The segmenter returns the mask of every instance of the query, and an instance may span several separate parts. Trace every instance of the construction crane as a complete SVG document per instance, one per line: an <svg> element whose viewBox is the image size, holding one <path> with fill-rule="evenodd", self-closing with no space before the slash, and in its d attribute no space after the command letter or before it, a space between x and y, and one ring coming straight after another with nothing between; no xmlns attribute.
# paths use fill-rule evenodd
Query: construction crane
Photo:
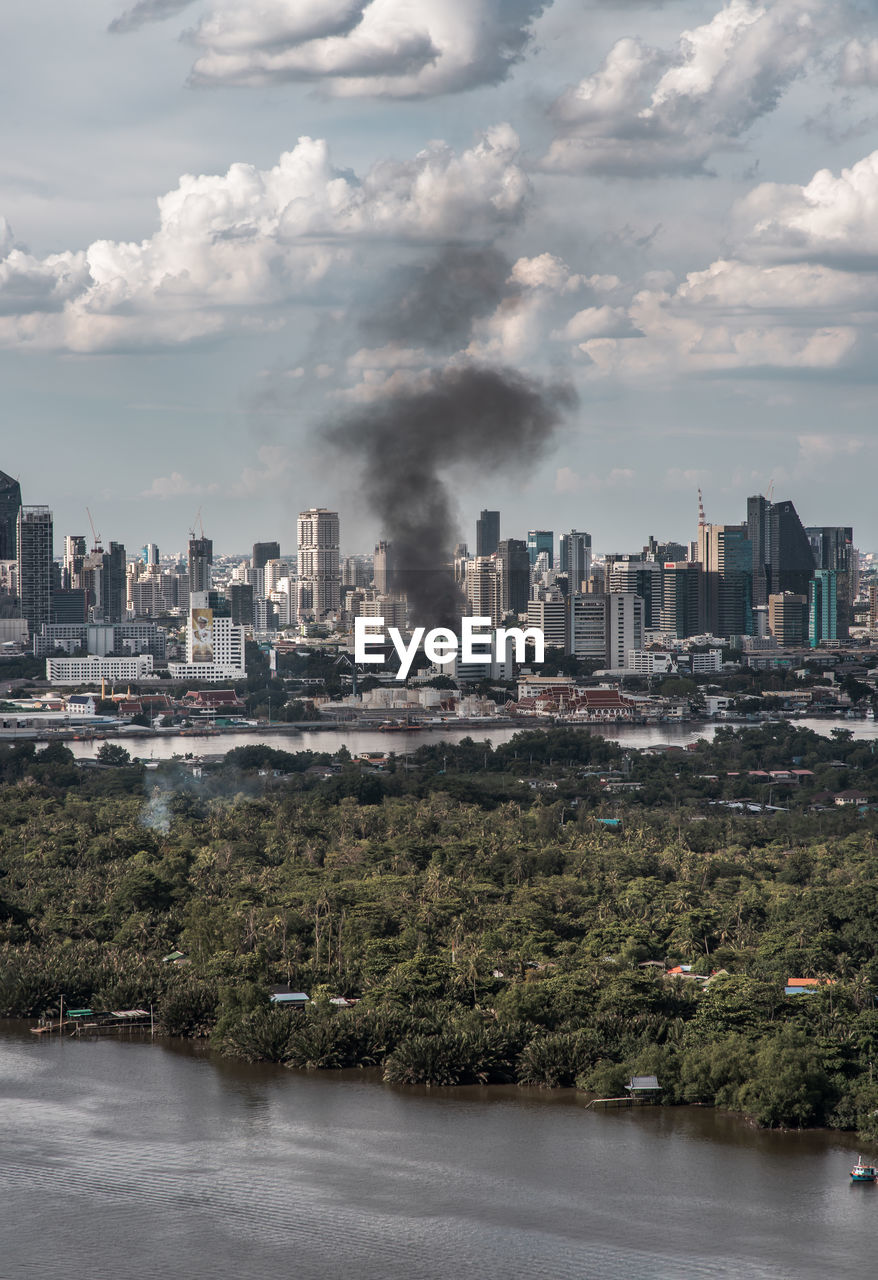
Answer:
<svg viewBox="0 0 878 1280"><path fill-rule="evenodd" d="M702 491L699 486L698 491L698 522L700 528L707 524L703 502Z"/></svg>
<svg viewBox="0 0 878 1280"><path fill-rule="evenodd" d="M773 477L770 481L768 488L765 495L766 501L771 503L773 499L774 483Z"/></svg>
<svg viewBox="0 0 878 1280"><path fill-rule="evenodd" d="M197 525L200 531L200 536L202 540L205 538L202 516L202 508L199 507L192 525L189 531L190 540L195 540L196 536L196 530L195 526Z"/></svg>
<svg viewBox="0 0 878 1280"><path fill-rule="evenodd" d="M93 537L93 551L97 551L101 549L101 535L96 531L93 519L89 508L87 506L86 510Z"/></svg>

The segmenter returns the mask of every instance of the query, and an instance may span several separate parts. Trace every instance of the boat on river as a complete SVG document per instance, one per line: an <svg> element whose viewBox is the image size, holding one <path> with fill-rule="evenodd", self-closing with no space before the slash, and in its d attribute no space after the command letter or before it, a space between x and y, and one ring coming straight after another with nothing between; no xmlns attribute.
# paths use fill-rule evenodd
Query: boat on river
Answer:
<svg viewBox="0 0 878 1280"><path fill-rule="evenodd" d="M856 1164L851 1171L851 1181L859 1183L874 1183L878 1177L878 1170L874 1165L864 1163L861 1156L858 1155Z"/></svg>

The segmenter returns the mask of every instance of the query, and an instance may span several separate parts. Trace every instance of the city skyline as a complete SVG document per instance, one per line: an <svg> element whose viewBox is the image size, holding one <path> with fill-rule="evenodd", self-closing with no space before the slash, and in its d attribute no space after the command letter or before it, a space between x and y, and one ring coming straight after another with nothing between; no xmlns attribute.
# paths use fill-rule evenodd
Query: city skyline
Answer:
<svg viewBox="0 0 878 1280"><path fill-rule="evenodd" d="M58 529L83 531L85 505L128 546L147 539L180 549L199 506L214 533L223 524L230 548L267 536L292 545L296 513L315 499L345 513L351 548L384 536L357 497L363 461L339 455L326 433L351 413L414 391L466 363L514 370L543 390L558 381L572 391L558 423L515 457L494 451L489 494L463 451L439 464L451 474L460 525L468 531L482 503L503 511L523 503L534 527L588 528L601 546L622 545L631 511L661 539L688 537L690 496L700 484L716 521L771 485L793 496L804 519L853 523L863 547L878 545L878 526L864 477L876 463L875 248L870 217L878 171L869 137L874 111L878 14L821 0L780 0L765 10L750 0L677 0L661 5L479 0L357 0L346 7L315 0L304 28L288 4L223 6L219 0L98 0L86 10L50 0L37 13L23 0L9 0L5 106L17 123L0 176L0 361L19 458L5 467L54 512ZM45 460L64 456L55 475Z"/></svg>

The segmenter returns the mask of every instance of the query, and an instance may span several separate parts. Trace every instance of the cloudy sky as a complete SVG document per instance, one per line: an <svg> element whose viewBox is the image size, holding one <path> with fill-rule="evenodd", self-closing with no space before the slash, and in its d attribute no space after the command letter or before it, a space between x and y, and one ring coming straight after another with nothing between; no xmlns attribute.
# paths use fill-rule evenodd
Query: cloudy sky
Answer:
<svg viewBox="0 0 878 1280"><path fill-rule="evenodd" d="M292 551L298 509L321 504L341 510L343 551L367 550L381 531L358 493L359 459L327 443L334 424L468 365L506 367L578 394L562 425L520 459L448 456L465 539L480 506L500 507L504 537L535 527L588 529L598 550L637 550L648 537L693 538L699 485L711 520L742 520L749 492L793 498L806 523L852 523L861 549L878 547L873 481L878 455L878 2L831 0L672 0L646 5L623 0L377 0L5 0L0 168L0 357L6 420L0 468L20 477L25 501L54 507L57 537L85 530L87 504L104 539L181 548L198 510L219 552L274 537Z"/></svg>

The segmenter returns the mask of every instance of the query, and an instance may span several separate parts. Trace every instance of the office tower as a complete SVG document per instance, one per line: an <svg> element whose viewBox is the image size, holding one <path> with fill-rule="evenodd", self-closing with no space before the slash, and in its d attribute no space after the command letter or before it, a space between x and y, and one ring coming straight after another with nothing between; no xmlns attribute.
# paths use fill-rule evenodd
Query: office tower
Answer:
<svg viewBox="0 0 878 1280"><path fill-rule="evenodd" d="M88 619L88 594L83 588L63 588L59 591L53 591L51 602L51 622L52 626L77 624L85 626Z"/></svg>
<svg viewBox="0 0 878 1280"><path fill-rule="evenodd" d="M770 594L768 602L770 632L782 646L799 647L804 645L808 630L808 595L791 592L780 592Z"/></svg>
<svg viewBox="0 0 878 1280"><path fill-rule="evenodd" d="M482 510L476 524L476 556L480 557L493 555L497 552L499 543L500 519L499 511Z"/></svg>
<svg viewBox="0 0 878 1280"><path fill-rule="evenodd" d="M567 652L569 631L567 607L567 601L559 595L556 599L529 601L527 608L527 627L538 627L543 633L546 648L559 648Z"/></svg>
<svg viewBox="0 0 878 1280"><path fill-rule="evenodd" d="M671 541L665 542L659 542L650 535L647 543L642 552L642 560L655 560L663 564L669 562L680 562L687 559L687 549L686 545Z"/></svg>
<svg viewBox="0 0 878 1280"><path fill-rule="evenodd" d="M752 595L753 555L746 524L736 525L702 524L698 531L698 558L703 574L702 584L703 618L705 628L710 634L721 636L752 634Z"/></svg>
<svg viewBox="0 0 878 1280"><path fill-rule="evenodd" d="M838 588L836 572L830 569L817 569L809 585L808 604L808 643L811 648L817 648L822 641L836 641L838 637L837 608L838 604Z"/></svg>
<svg viewBox="0 0 878 1280"><path fill-rule="evenodd" d="M571 593L567 599L569 626L567 652L582 660L591 660L602 666L608 661L608 597L602 594L591 594Z"/></svg>
<svg viewBox="0 0 878 1280"><path fill-rule="evenodd" d="M312 508L299 514L297 525L298 571L297 596L297 611L299 618L318 622L338 613L340 606L339 514L323 508Z"/></svg>
<svg viewBox="0 0 878 1280"><path fill-rule="evenodd" d="M159 565L159 549L157 544L151 543L146 543L141 550L141 558L144 564L149 567L154 567Z"/></svg>
<svg viewBox="0 0 878 1280"><path fill-rule="evenodd" d="M63 564L62 569L62 586L66 589L75 589L82 587L81 575L84 559L87 552L85 535L67 535L65 539Z"/></svg>
<svg viewBox="0 0 878 1280"><path fill-rule="evenodd" d="M792 502L788 500L770 505L770 563L771 567L770 588L773 594L789 592L807 597L809 582L816 566L810 542Z"/></svg>
<svg viewBox="0 0 878 1280"><path fill-rule="evenodd" d="M43 625L51 623L51 606L53 567L53 519L51 510L45 506L21 506L18 510L16 530L17 568L18 589L21 601L21 616L27 620L31 636L39 634Z"/></svg>
<svg viewBox="0 0 878 1280"><path fill-rule="evenodd" d="M702 569L698 562L691 563L684 560L665 562L662 568L662 594L658 625L663 632L678 639L683 639L699 634L704 630L701 603Z"/></svg>
<svg viewBox="0 0 878 1280"><path fill-rule="evenodd" d="M258 542L253 544L251 562L251 567L255 569L263 569L269 560L276 560L280 558L280 546L278 542Z"/></svg>
<svg viewBox="0 0 878 1280"><path fill-rule="evenodd" d="M254 620L254 589L252 584L234 582L229 585L228 596L232 623L237 626L252 627Z"/></svg>
<svg viewBox="0 0 878 1280"><path fill-rule="evenodd" d="M190 538L188 545L188 566L189 588L190 592L206 592L210 590L211 582L211 567L213 560L213 546L211 538Z"/></svg>
<svg viewBox="0 0 878 1280"><path fill-rule="evenodd" d="M393 574L393 562L392 543L385 541L379 541L374 550L373 557L373 579L376 592L381 595L388 595L392 592Z"/></svg>
<svg viewBox="0 0 878 1280"><path fill-rule="evenodd" d="M609 578L607 586L608 593L628 592L640 596L644 601L644 624L649 630L658 626L662 600L662 566L657 562L626 558L614 560L610 567Z"/></svg>
<svg viewBox="0 0 878 1280"><path fill-rule="evenodd" d="M837 600L836 604L837 626L837 638L847 638L853 618L853 604L858 592L858 567L859 555L853 544L853 531L851 527L823 526L806 528L816 568L835 572L836 578Z"/></svg>
<svg viewBox="0 0 878 1280"><path fill-rule="evenodd" d="M17 532L18 514L22 505L20 486L19 482L0 470L0 560L10 561L17 559Z"/></svg>
<svg viewBox="0 0 878 1280"><path fill-rule="evenodd" d="M534 568L538 557L542 552L546 552L548 556L549 567L552 568L554 563L554 536L553 531L545 530L530 530L527 534L527 547L530 565Z"/></svg>
<svg viewBox="0 0 878 1280"><path fill-rule="evenodd" d="M610 668L624 668L628 665L627 658L629 651L643 648L644 612L644 600L632 592L617 592L606 595L608 615L608 661Z"/></svg>
<svg viewBox="0 0 878 1280"><path fill-rule="evenodd" d="M581 591L582 583L588 580L591 568L591 534L572 530L560 537L559 560L560 573L567 575L570 593Z"/></svg>
<svg viewBox="0 0 878 1280"><path fill-rule="evenodd" d="M105 587L104 618L107 622L120 623L124 620L126 612L127 583L126 578L126 555L124 545L111 541L105 556Z"/></svg>
<svg viewBox="0 0 878 1280"><path fill-rule="evenodd" d="M499 542L498 555L502 563L503 603L505 612L519 615L527 612L530 582L530 563L526 544L523 540L507 539Z"/></svg>
<svg viewBox="0 0 878 1280"><path fill-rule="evenodd" d="M498 626L503 622L506 612L503 601L503 567L501 559L497 556L478 556L467 562L465 589L471 616L490 618L492 625Z"/></svg>
<svg viewBox="0 0 878 1280"><path fill-rule="evenodd" d="M747 535L752 547L752 597L754 606L767 605L768 596L771 590L771 502L762 495L753 495L747 499Z"/></svg>

